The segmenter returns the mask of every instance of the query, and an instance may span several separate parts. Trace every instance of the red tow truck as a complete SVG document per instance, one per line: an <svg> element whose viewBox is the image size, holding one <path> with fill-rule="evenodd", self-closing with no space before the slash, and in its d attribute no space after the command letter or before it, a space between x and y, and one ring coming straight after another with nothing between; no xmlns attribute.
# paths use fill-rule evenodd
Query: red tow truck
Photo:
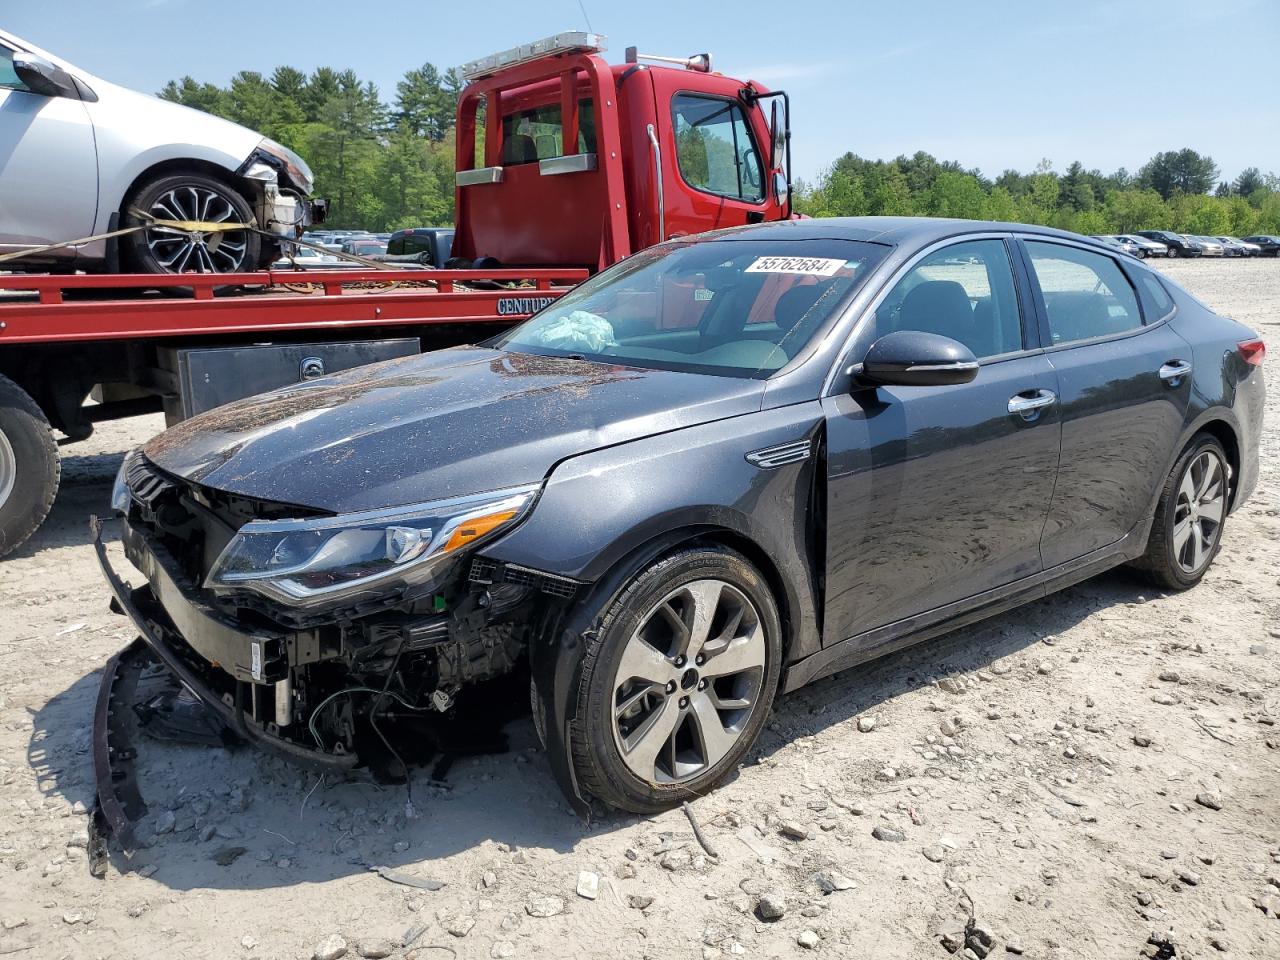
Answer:
<svg viewBox="0 0 1280 960"><path fill-rule="evenodd" d="M789 105L785 94L713 72L708 53L684 59L640 55L631 47L623 64L607 63L603 36L569 31L468 63L457 115L456 229L450 258L436 270L371 270L183 275L184 298L157 290L157 275L0 275L0 557L12 551L37 529L52 505L59 481L58 445L88 438L96 422L163 410L170 424L231 400L360 364L490 336L537 311L590 274L654 243L707 230L790 217Z"/></svg>

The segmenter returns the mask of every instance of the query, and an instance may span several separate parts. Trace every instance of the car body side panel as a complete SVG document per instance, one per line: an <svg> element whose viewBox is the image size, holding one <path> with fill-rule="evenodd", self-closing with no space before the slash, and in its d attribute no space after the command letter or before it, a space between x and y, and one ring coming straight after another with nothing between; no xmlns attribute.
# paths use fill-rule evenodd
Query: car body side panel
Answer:
<svg viewBox="0 0 1280 960"><path fill-rule="evenodd" d="M790 657L797 658L818 649L817 589L819 526L813 515L812 494L821 438L822 410L816 401L687 428L588 453L567 460L554 470L529 520L483 552L487 557L581 580L596 581L626 557L653 544L670 543L673 536L692 538L701 530L726 530L753 543L774 567L784 592L780 605L792 639ZM803 439L810 441L810 454L803 460L768 469L756 466L745 458L751 452Z"/></svg>
<svg viewBox="0 0 1280 960"><path fill-rule="evenodd" d="M98 200L98 176L93 127L86 103L74 98L46 96L26 91L0 89L0 236L0 252L9 252L87 236L93 231ZM74 251L66 251L60 258L74 258Z"/></svg>

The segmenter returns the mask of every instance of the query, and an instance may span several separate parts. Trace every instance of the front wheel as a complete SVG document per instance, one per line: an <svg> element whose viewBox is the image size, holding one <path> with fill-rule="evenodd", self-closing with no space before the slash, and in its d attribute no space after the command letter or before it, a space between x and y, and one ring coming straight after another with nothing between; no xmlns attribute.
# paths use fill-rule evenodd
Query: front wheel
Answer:
<svg viewBox="0 0 1280 960"><path fill-rule="evenodd" d="M781 658L781 627L776 603L763 576L740 555L720 546L690 548L655 562L603 606L598 633L587 644L572 730L573 760L578 783L592 795L611 806L635 813L655 813L707 793L732 771L756 739L770 709L777 685Z"/></svg>
<svg viewBox="0 0 1280 960"><path fill-rule="evenodd" d="M250 230L183 231L165 227L150 227L126 237L131 263L139 272L157 274L201 273L213 274L249 271L257 268L261 251L261 236ZM192 172L160 177L142 186L125 209L124 224L131 226L144 222L132 214L133 207L159 220L236 224L251 224L255 222L250 204L240 193L225 183L208 175Z"/></svg>
<svg viewBox="0 0 1280 960"><path fill-rule="evenodd" d="M1217 440L1207 435L1200 435L1179 458L1163 487L1145 554L1138 562L1158 586L1174 590L1184 590L1196 585L1203 578L1219 549L1229 501L1229 468L1225 452Z"/></svg>
<svg viewBox="0 0 1280 960"><path fill-rule="evenodd" d="M60 470L57 448L49 423L35 402L17 384L0 375L0 558L16 549L39 527L49 513L59 484Z"/></svg>

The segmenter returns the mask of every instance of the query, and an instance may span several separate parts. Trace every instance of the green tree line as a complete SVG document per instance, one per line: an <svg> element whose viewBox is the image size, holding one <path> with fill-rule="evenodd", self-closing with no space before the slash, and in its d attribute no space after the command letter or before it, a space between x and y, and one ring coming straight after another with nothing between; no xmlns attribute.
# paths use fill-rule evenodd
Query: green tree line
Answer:
<svg viewBox="0 0 1280 960"><path fill-rule="evenodd" d="M869 160L846 152L813 181L796 183L796 209L811 216L922 215L1011 221L1049 225L1086 234L1168 229L1184 233L1240 236L1255 233L1280 233L1280 177L1251 166L1230 182L1221 181L1213 159L1188 148L1158 153L1135 173L1122 169L1108 175L1074 161L1060 174L1047 159L1029 174L1007 169L995 179L923 152L890 160ZM236 74L225 87L184 77L165 86L159 96L218 115L259 131L298 152L316 173L316 193L331 199L330 225L382 231L417 225L443 225L453 222L454 120L462 82L456 71L427 63L406 73L388 103L374 84L361 81L353 71L321 67L309 74L285 65L266 76L249 70Z"/></svg>
<svg viewBox="0 0 1280 960"><path fill-rule="evenodd" d="M796 189L796 209L811 216L920 215L1020 222L1053 226L1084 234L1128 233L1139 230L1164 229L1181 233L1242 236L1257 233L1280 233L1280 177L1249 167L1232 182L1219 182L1219 170L1212 158L1186 149L1158 153L1134 175L1123 168L1111 174L1085 169L1078 160L1058 174L1046 159L1030 174L1007 169L993 181L954 162L939 161L925 151L888 161L864 159L848 152L811 183L798 183Z"/></svg>

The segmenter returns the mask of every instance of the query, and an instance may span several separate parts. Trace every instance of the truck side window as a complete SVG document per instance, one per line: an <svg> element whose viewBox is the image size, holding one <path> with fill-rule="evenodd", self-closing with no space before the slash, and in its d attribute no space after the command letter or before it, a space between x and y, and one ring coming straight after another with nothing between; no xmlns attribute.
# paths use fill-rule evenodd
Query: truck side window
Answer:
<svg viewBox="0 0 1280 960"><path fill-rule="evenodd" d="M685 180L696 189L721 196L757 203L763 200L762 164L741 107L734 101L714 97L679 94L673 98L673 116L679 169Z"/></svg>

